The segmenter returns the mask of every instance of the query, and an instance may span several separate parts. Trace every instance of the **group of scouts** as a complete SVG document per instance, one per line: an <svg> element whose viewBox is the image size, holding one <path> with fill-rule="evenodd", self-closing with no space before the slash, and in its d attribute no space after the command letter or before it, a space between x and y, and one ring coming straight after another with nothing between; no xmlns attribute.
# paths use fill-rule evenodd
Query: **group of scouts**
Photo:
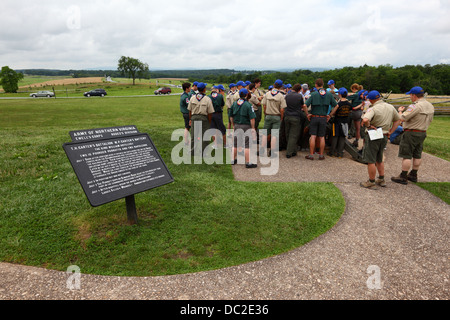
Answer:
<svg viewBox="0 0 450 320"><path fill-rule="evenodd" d="M351 137L355 138L353 146L361 149L362 157L368 165L369 180L361 183L361 187L371 189L386 187L384 163L384 153L389 139L400 125L403 129L398 156L403 159L401 175L390 178L394 182L407 185L409 181L418 182L417 174L421 163L423 147L427 131L434 117L434 106L425 99L425 92L421 87L414 87L409 93L412 103L408 108L402 107L397 110L391 105L385 102L378 91L367 91L357 84L351 85L351 95L346 88L337 89L333 80L329 81L325 90L323 79L317 79L314 87L310 92L308 84L285 85L282 80L278 80L264 92L261 88L261 80L257 79L252 82L239 82L230 84L227 90L223 85L213 86L211 94L206 95L206 83L183 84L180 106L185 122L185 143L190 146L189 135L194 142L194 132L191 128L196 121L202 124L202 135L209 129L215 129L223 135L214 138L216 148L223 147L232 149L232 164L237 165L237 153L245 155L246 168L256 168L257 164L250 163L249 136L260 145L259 156L278 157L280 140L285 141L286 157L291 158L297 156L297 150L309 148L309 153L305 158L313 161L318 153L318 160L325 160L326 135L329 135L330 151L327 156L342 158L346 141ZM227 129L224 123L223 114L225 106L228 114L228 129L248 133L244 139L234 139L232 145L225 145ZM260 134L258 129L264 113L264 134ZM282 133L278 138L272 131L281 129Z"/></svg>

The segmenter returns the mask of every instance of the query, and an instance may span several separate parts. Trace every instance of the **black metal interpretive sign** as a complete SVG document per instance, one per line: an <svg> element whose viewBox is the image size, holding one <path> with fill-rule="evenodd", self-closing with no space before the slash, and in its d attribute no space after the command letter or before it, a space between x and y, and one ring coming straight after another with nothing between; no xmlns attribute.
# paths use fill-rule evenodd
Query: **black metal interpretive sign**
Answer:
<svg viewBox="0 0 450 320"><path fill-rule="evenodd" d="M127 209L134 206L134 200L129 197L173 182L173 178L148 134L139 133L134 126L98 129L70 132L73 142L64 144L63 148L91 205L95 207L121 199L127 198Z"/></svg>

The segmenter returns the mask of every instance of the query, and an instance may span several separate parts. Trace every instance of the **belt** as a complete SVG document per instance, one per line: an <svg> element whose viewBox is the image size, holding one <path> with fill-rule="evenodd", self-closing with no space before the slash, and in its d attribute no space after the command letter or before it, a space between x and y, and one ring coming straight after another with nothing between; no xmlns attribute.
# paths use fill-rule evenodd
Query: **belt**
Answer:
<svg viewBox="0 0 450 320"><path fill-rule="evenodd" d="M316 115L312 115L313 118L326 118L329 116L322 116Z"/></svg>
<svg viewBox="0 0 450 320"><path fill-rule="evenodd" d="M404 131L409 132L415 132L422 133L426 133L426 131L411 129L404 129Z"/></svg>

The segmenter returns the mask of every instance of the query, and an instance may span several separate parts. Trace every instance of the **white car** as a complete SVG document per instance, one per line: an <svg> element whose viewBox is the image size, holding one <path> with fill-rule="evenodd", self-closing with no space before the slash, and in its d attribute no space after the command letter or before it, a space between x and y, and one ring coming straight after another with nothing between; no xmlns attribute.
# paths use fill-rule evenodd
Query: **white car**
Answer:
<svg viewBox="0 0 450 320"><path fill-rule="evenodd" d="M36 98L39 97L46 97L50 98L55 96L55 94L53 92L49 91L38 91L38 92L30 94L30 97Z"/></svg>

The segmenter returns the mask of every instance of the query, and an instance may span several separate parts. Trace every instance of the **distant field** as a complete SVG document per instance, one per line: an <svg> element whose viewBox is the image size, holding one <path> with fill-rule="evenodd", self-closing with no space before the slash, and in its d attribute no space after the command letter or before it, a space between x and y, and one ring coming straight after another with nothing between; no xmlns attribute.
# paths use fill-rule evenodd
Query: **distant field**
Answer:
<svg viewBox="0 0 450 320"><path fill-rule="evenodd" d="M147 95L152 95L156 89L166 85L181 86L185 79L149 79L136 80L136 85L132 86L132 79L122 78L113 78L111 82L106 82L104 78L100 77L78 78L56 77L34 76L26 76L19 84L19 92L15 94L7 94L0 90L0 97L8 97L12 98L29 97L30 94L39 90L44 90L55 91L57 97L83 97L83 93L90 90L98 88L103 88L108 92L108 96L124 96ZM171 88L173 93L181 93L181 89L175 87Z"/></svg>

